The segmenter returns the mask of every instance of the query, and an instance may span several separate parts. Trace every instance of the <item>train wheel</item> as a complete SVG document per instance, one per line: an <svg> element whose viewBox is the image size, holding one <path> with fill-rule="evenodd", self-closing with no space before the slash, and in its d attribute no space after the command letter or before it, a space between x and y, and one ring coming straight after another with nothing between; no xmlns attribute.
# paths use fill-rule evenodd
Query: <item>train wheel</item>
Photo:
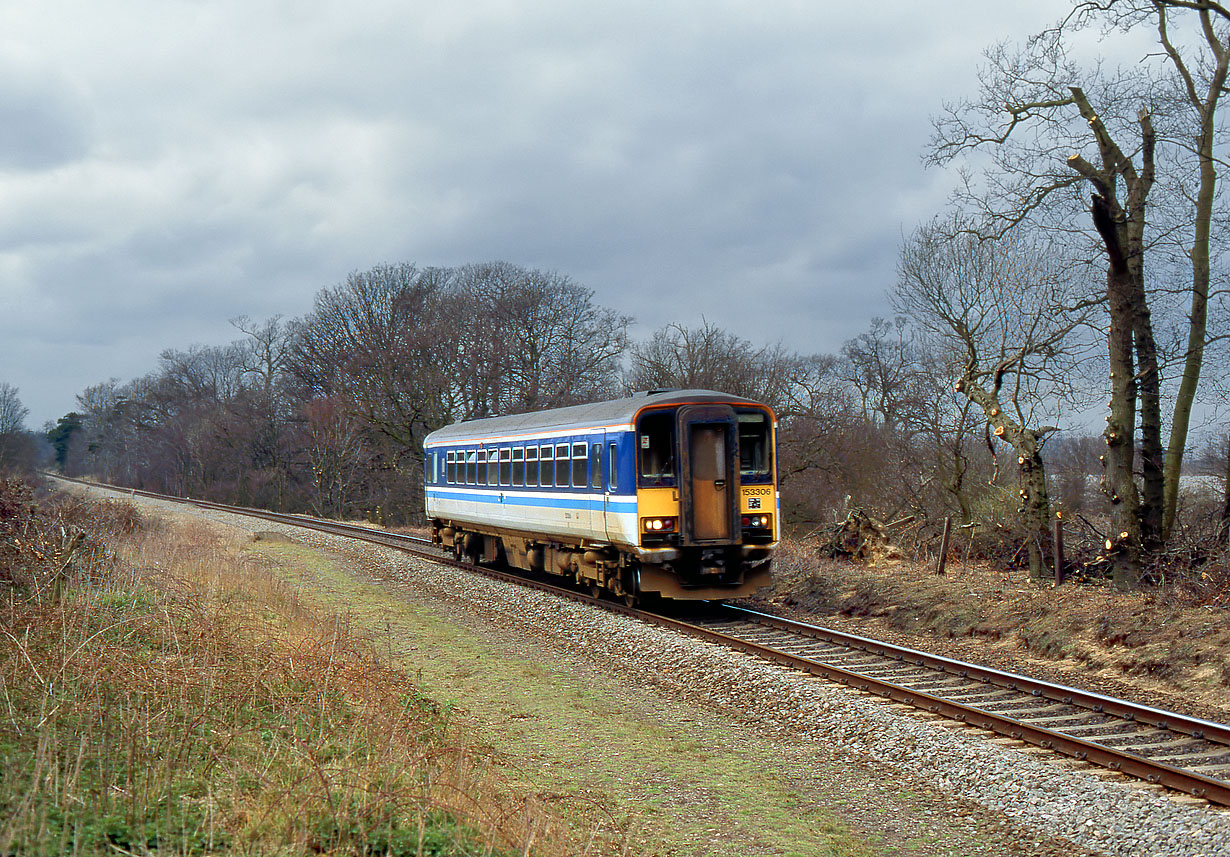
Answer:
<svg viewBox="0 0 1230 857"><path fill-rule="evenodd" d="M589 589L590 593L593 598L597 599L602 597L602 588L596 584L590 584Z"/></svg>
<svg viewBox="0 0 1230 857"><path fill-rule="evenodd" d="M623 601L629 608L636 607L639 599L635 594L629 593L625 593L623 596Z"/></svg>

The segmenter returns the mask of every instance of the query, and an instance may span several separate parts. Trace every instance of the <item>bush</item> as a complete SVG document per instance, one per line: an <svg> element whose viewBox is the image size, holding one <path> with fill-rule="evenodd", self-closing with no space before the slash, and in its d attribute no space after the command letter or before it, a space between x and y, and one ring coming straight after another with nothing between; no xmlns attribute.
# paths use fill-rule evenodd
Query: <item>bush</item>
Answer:
<svg viewBox="0 0 1230 857"><path fill-rule="evenodd" d="M38 503L32 486L22 479L0 480L0 587L12 589L39 600L59 598L63 590L85 578L100 582L114 570L114 557L106 546L115 540L137 534L147 524L135 505L125 502L85 500L74 495L60 494L49 502Z"/></svg>

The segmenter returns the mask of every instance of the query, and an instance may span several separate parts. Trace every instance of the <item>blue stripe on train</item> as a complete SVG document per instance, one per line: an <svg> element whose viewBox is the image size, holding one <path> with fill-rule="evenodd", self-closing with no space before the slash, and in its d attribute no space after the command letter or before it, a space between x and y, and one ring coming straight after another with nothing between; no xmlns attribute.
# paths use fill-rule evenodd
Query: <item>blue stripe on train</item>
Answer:
<svg viewBox="0 0 1230 857"><path fill-rule="evenodd" d="M528 497L512 492L508 492L498 495L487 493L448 491L428 489L426 493L428 499L476 502L498 505L597 511L604 511L619 513L636 513L637 507L636 499L623 501L612 500L606 504L602 497L588 497L584 495L543 498L539 497Z"/></svg>

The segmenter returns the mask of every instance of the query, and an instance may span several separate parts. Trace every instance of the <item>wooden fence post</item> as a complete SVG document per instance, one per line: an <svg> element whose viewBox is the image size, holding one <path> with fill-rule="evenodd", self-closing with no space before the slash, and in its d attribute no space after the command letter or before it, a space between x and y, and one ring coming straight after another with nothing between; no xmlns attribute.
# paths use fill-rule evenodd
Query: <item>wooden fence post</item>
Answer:
<svg viewBox="0 0 1230 857"><path fill-rule="evenodd" d="M1055 580L1056 585L1062 585L1065 580L1065 564L1064 549L1063 526L1061 518L1057 516L1053 523L1054 558Z"/></svg>
<svg viewBox="0 0 1230 857"><path fill-rule="evenodd" d="M935 573L938 575L944 575L947 555L949 547L952 520L950 516L945 518L944 526L939 553L937 560L937 564Z"/></svg>

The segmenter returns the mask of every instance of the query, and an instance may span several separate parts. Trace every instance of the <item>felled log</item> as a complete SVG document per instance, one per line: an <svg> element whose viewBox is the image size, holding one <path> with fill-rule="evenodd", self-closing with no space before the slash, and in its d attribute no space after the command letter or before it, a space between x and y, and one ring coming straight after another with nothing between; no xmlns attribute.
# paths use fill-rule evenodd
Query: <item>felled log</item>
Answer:
<svg viewBox="0 0 1230 857"><path fill-rule="evenodd" d="M819 542L820 556L830 558L847 558L872 565L885 559L902 559L902 553L889 539L886 525L857 508L850 511L845 520L836 524Z"/></svg>

